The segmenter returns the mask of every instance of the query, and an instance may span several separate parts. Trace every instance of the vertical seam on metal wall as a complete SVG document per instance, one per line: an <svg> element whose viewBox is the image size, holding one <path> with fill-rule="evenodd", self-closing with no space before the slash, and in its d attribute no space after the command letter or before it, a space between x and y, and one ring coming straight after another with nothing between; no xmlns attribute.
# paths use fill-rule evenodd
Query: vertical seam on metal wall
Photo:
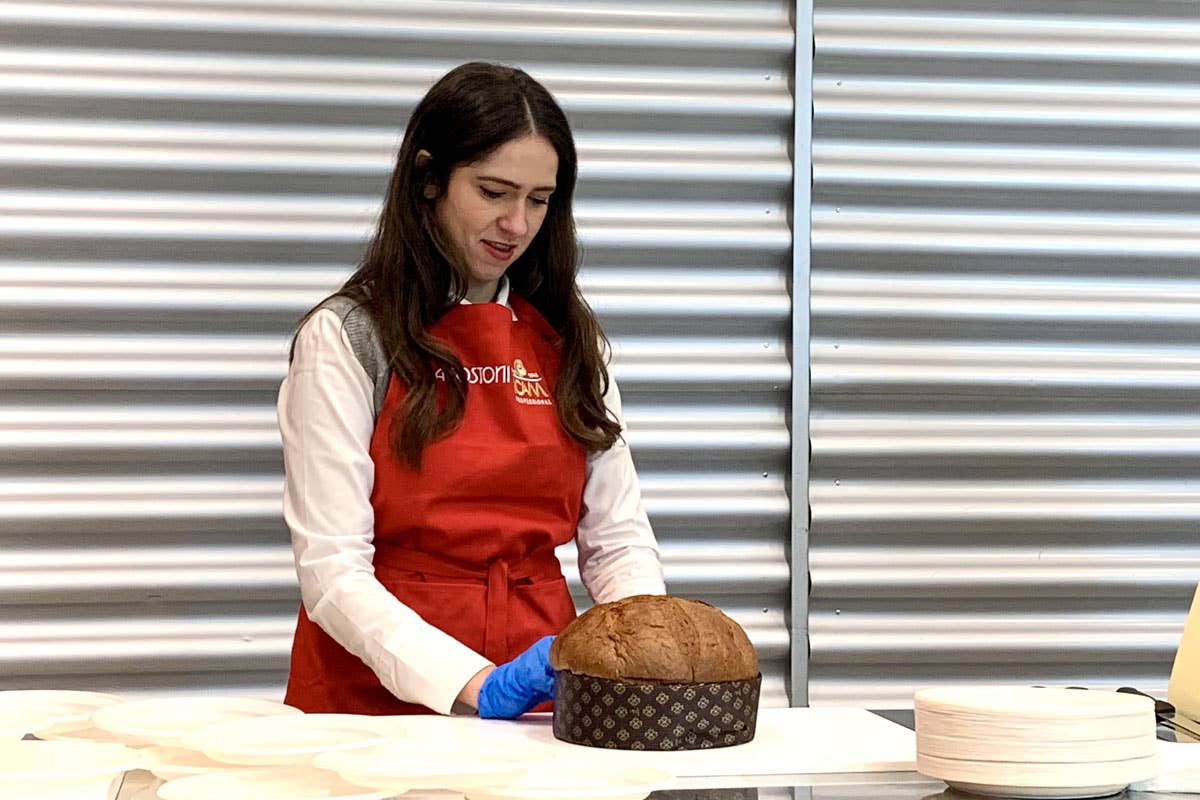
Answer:
<svg viewBox="0 0 1200 800"><path fill-rule="evenodd" d="M791 706L808 706L808 617L809 447L809 338L810 324L809 291L811 222L813 22L813 0L797 0L794 11L795 29L794 62L792 241L792 312L791 483L790 559L791 563L790 666L789 697Z"/></svg>

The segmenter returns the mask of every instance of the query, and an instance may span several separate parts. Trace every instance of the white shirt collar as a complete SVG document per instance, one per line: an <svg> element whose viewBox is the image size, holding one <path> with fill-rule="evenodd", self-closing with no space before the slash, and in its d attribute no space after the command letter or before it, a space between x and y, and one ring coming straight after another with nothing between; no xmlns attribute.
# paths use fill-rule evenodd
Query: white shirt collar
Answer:
<svg viewBox="0 0 1200 800"><path fill-rule="evenodd" d="M492 302L508 307L512 315L514 321L518 318L509 301L510 293L510 284L506 275L501 277L498 283L496 294ZM460 304L468 305L473 304L464 297L460 302Z"/></svg>

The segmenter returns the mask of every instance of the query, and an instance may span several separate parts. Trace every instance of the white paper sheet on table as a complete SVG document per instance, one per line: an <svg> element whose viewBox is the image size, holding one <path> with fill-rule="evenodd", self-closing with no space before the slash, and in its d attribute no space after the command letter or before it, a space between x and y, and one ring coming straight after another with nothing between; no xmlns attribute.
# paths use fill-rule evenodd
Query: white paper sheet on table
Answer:
<svg viewBox="0 0 1200 800"><path fill-rule="evenodd" d="M849 708L770 708L760 709L755 740L746 744L727 748L674 752L637 752L588 748L555 740L550 715L532 715L515 722L481 721L496 731L496 740L516 738L522 745L539 749L547 757L625 760L666 770L679 777L693 777L899 771L915 771L915 737L912 731L868 711Z"/></svg>
<svg viewBox="0 0 1200 800"><path fill-rule="evenodd" d="M530 715L516 722L483 720L473 717L387 717L402 740L406 732L417 742L455 747L461 753L476 748L511 751L531 759L584 759L596 766L604 759L624 760L663 769L698 786L697 780L715 779L703 785L726 785L725 776L892 772L915 771L915 735L909 730L865 710L844 708L760 709L756 739L736 747L672 753L656 753L603 750L560 742L554 738L549 714ZM154 779L146 773L142 783L130 780L119 800L144 797L133 793L136 787Z"/></svg>
<svg viewBox="0 0 1200 800"><path fill-rule="evenodd" d="M1154 779L1133 784L1130 788L1138 791L1184 793L1200 793L1200 744L1158 741L1159 751L1158 775Z"/></svg>

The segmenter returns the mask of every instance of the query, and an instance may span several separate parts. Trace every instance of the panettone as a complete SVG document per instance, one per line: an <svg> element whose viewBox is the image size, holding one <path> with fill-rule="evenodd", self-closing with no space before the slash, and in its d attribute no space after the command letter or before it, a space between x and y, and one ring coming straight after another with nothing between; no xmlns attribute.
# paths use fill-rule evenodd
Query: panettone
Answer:
<svg viewBox="0 0 1200 800"><path fill-rule="evenodd" d="M564 741L598 747L637 750L697 749L735 745L750 741L754 736L761 681L755 650L741 627L717 608L702 602L669 596L641 595L593 607L563 629L550 648L550 664L556 671L554 719L554 735Z"/></svg>
<svg viewBox="0 0 1200 800"><path fill-rule="evenodd" d="M550 664L555 669L604 678L673 683L702 683L753 679L759 672L755 650L742 628L717 608L700 601L660 595L638 595L610 603L597 605L567 625L556 638L550 650Z"/></svg>

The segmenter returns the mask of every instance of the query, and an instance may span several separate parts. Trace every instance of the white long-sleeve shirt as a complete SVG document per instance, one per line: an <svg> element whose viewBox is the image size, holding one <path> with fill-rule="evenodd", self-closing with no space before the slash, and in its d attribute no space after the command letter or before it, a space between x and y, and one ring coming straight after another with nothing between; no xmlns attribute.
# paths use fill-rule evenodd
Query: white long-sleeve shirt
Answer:
<svg viewBox="0 0 1200 800"><path fill-rule="evenodd" d="M311 620L373 670L385 688L404 701L419 703L447 715L464 684L491 662L432 625L389 593L374 576L374 513L370 502L375 470L368 448L374 427L373 386L353 351L338 314L325 308L312 315L297 334L292 364L280 390L277 409L285 464L284 516L290 530L303 604ZM590 454L586 459L582 509L576 539L582 582L594 602L607 602L635 594L665 592L658 547L644 509L630 452L623 438L609 450ZM624 429L619 393L611 379L605 402ZM507 286L503 284L497 302L507 304Z"/></svg>

